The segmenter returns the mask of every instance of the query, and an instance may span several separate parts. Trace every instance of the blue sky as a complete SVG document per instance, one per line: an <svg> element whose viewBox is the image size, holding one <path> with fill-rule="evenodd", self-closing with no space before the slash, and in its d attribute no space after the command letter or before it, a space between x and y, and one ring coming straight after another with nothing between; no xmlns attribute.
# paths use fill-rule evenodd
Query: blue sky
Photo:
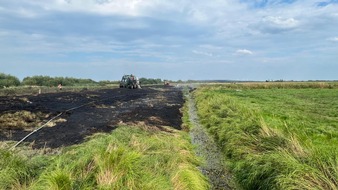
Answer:
<svg viewBox="0 0 338 190"><path fill-rule="evenodd" d="M13 0L0 0L0 72L14 75L22 79L27 76L42 75L87 78L97 80L119 80L123 74L135 74L141 77L180 80L193 79L270 80L333 80L338 78L338 0L215 0L211 1L189 0L177 0L173 1L157 0Z"/></svg>

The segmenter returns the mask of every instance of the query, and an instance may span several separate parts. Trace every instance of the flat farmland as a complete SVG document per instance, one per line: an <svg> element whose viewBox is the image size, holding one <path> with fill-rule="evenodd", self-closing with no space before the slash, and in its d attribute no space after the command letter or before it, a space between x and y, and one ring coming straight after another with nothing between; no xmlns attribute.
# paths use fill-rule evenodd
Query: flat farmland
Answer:
<svg viewBox="0 0 338 190"><path fill-rule="evenodd" d="M304 85L303 89L299 84L291 85L269 85L262 83L258 85L218 85L202 87L194 93L201 122L213 136L218 145L222 148L223 153L229 162L229 166L234 174L237 181L245 189L336 189L338 176L338 89L331 86L319 86L315 87Z"/></svg>

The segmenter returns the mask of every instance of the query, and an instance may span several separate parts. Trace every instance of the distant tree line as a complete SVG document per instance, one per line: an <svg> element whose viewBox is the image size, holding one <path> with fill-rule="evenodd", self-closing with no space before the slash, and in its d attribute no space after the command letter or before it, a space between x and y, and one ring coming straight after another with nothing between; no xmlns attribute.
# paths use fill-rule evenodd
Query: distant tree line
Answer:
<svg viewBox="0 0 338 190"><path fill-rule="evenodd" d="M139 81L141 85L152 84L162 84L163 83L162 79L158 79L144 78L140 78Z"/></svg>
<svg viewBox="0 0 338 190"><path fill-rule="evenodd" d="M98 85L99 83L90 79L80 79L69 77L58 77L40 76L34 76L30 77L25 77L22 82L22 85L37 86L56 86L59 84L61 84L65 86L74 86L93 85Z"/></svg>
<svg viewBox="0 0 338 190"><path fill-rule="evenodd" d="M116 84L120 82L118 81L112 81L106 80L97 82L91 79L81 79L69 77L62 77L38 76L32 76L26 77L21 81L16 77L8 74L0 73L0 88L4 88L14 86L47 86L51 87L53 86L55 87L61 84L64 86L97 86L95 85L102 86L106 86L112 84ZM140 78L139 80L141 84L141 85L154 84L162 84L165 82L161 79L157 78L158 79L146 78Z"/></svg>

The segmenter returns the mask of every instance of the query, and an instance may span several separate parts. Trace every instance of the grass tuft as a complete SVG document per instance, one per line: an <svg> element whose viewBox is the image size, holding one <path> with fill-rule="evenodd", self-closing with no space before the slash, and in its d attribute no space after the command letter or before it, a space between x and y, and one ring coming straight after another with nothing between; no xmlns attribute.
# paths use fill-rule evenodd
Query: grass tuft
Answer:
<svg viewBox="0 0 338 190"><path fill-rule="evenodd" d="M29 184L33 182L41 172L41 169L46 165L47 158L43 158L38 157L31 159L29 159L22 155L21 154L2 149L0 149L0 189L26 189L29 185Z"/></svg>
<svg viewBox="0 0 338 190"><path fill-rule="evenodd" d="M191 167L191 165L183 164L182 164L177 167L179 168L175 175L173 176L171 180L174 185L174 189L179 190L192 189L197 190L210 189L210 184L206 183L207 179L200 173L196 167Z"/></svg>
<svg viewBox="0 0 338 190"><path fill-rule="evenodd" d="M46 184L47 188L53 190L71 190L72 188L72 180L69 171L63 170L65 169L57 169L52 171L47 175L43 179Z"/></svg>

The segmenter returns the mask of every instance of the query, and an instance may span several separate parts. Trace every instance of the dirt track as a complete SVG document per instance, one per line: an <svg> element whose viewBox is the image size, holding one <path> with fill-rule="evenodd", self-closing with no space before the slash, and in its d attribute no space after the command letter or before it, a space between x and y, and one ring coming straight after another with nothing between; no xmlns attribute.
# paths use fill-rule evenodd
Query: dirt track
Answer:
<svg viewBox="0 0 338 190"><path fill-rule="evenodd" d="M55 126L44 127L40 130L25 140L25 142L32 142L34 148L39 148L44 147L55 148L77 144L83 142L86 137L98 132L110 132L116 128L118 124L145 124L156 128L162 130L162 126L170 126L181 130L181 116L180 109L184 101L181 90L173 87L167 87L165 88L147 88L135 90L127 89L113 89L94 91L70 92L64 92L49 94L42 94L35 96L5 97L0 97L0 116L8 113L12 114L24 110L32 113L36 113L36 120L40 120L39 125L43 124L51 118L62 112L71 108L83 105L85 106L64 113L55 120ZM14 129L6 126L6 123L0 123L0 141L12 140L17 141L21 139L33 130L18 126Z"/></svg>

